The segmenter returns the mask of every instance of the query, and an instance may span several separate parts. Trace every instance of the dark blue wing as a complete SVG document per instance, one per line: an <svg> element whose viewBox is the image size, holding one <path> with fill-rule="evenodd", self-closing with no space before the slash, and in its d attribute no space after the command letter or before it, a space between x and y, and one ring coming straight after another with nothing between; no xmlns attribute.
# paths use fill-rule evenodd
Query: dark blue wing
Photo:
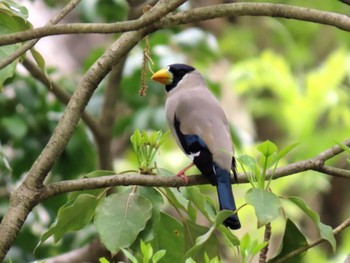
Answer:
<svg viewBox="0 0 350 263"><path fill-rule="evenodd" d="M193 162L202 173L203 174L208 177L210 182L217 187L218 196L220 205L220 210L225 209L232 210L232 211L236 210L236 207L231 187L231 181L230 172L226 170L219 167L213 160L212 154L203 140L198 135L192 134L183 134L180 129L180 123L175 114L174 119L174 127L178 138L185 153L193 158ZM224 224L232 229L238 229L241 227L239 219L236 213L227 218L224 222ZM237 180L237 177L235 169L235 160L233 157L232 162L232 170L233 170L235 179Z"/></svg>
<svg viewBox="0 0 350 263"><path fill-rule="evenodd" d="M180 121L174 115L174 124L175 130L180 142L183 149L188 156L193 159L193 162L202 173L207 176L212 184L216 186L217 182L216 177L213 168L214 163L213 162L212 154L209 150L203 139L201 139L198 135L192 134L183 134L180 129Z"/></svg>

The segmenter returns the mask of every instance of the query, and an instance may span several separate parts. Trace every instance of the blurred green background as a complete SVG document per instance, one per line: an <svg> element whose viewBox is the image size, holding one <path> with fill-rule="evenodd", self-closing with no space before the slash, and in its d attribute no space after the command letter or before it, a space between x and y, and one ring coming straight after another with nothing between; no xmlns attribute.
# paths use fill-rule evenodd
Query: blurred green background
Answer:
<svg viewBox="0 0 350 263"><path fill-rule="evenodd" d="M221 101L232 127L237 154L249 153L255 155L255 144L268 139L282 147L295 142L301 143L283 161L281 165L308 158L349 137L350 117L350 34L335 28L305 22L265 17L229 17L157 31L150 36L151 54L155 64L151 67L154 71L169 64L183 62L194 66L204 75L208 85ZM6 83L0 95L0 155L2 159L0 173L0 217L5 213L8 201L8 192L26 173L47 142L64 108L47 89L18 65L15 76ZM139 96L143 42L133 49L127 57L119 90L116 117L114 125L112 150L115 170L119 172L138 168L129 138L136 128L143 130L168 129L164 115L164 88L149 80L146 98ZM310 171L276 180L270 186L276 194L301 196L315 210L319 212L322 222L336 228L350 213L350 185L348 181ZM38 50L45 58L50 76L69 92L73 92L82 75L116 37L93 35L89 36L63 36L67 41L60 42L60 46L45 50L45 46L38 45ZM79 123L72 139L47 179L50 182L77 178L99 168L96 148L91 134L83 123ZM26 262L34 259L32 253L41 233L54 221L58 208L67 200L64 194L40 203L29 216L9 255L13 262ZM97 0L93 1L82 1L69 22L112 22L126 19L129 10L127 2L120 0ZM96 234L93 225L76 233L67 234L57 246L51 241L44 243L38 251L38 258L50 257L84 245ZM350 230L345 230L337 239L339 248L334 256L327 244L310 249L302 262L342 262L350 250ZM163 145L157 158L157 165L175 173L188 162L169 135L169 140ZM336 1L317 1L287 0L282 3L348 14L350 7ZM243 227L236 235L241 236L246 232L256 239L262 239L262 230L257 230L252 208L244 208L240 215ZM315 226L292 205L288 212L308 234L310 241L318 237ZM88 112L97 117L100 113L107 81L103 81L87 107ZM284 225L283 217L272 223L273 235L272 250L276 250ZM239 206L244 203L244 193L250 188L247 184L232 186ZM61 1L46 1L41 3L42 11L53 12L61 7ZM344 157L336 157L328 163L343 168L349 168ZM206 1L189 1L181 9L204 5ZM39 1L27 2L30 16L36 12L32 4ZM55 62L55 48L63 52L59 56L63 63ZM215 195L210 186L200 186L207 192ZM61 36L44 39L53 42ZM47 58L44 54L52 54L53 58ZM79 53L74 51L80 48L84 50ZM6 164L7 160L12 170ZM219 3L228 1L214 1Z"/></svg>

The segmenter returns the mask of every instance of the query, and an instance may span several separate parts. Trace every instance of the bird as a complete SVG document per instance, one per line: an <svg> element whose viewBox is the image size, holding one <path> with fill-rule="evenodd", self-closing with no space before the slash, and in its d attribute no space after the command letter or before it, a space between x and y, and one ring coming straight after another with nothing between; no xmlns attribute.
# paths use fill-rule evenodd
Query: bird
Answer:
<svg viewBox="0 0 350 263"><path fill-rule="evenodd" d="M177 63L161 69L154 73L151 77L152 80L165 85L166 96L165 109L166 118L172 134L178 146L191 160L191 164L180 170L177 175L183 178L187 184L188 179L185 173L188 169L194 165L198 168L201 173L208 178L211 184L216 186L218 195L220 210L230 210L235 211L236 207L231 185L231 170L237 183L236 163L234 156L233 144L231 139L229 125L225 114L217 99L208 88L203 77L200 72L190 65ZM240 221L236 212L224 220L224 225L232 229L237 229L241 228Z"/></svg>

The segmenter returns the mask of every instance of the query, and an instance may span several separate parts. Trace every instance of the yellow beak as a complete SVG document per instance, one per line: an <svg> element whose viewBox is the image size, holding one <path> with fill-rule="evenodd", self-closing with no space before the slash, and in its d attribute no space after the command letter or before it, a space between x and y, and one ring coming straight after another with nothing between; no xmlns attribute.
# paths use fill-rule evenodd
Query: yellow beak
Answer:
<svg viewBox="0 0 350 263"><path fill-rule="evenodd" d="M167 69L169 68L164 68L159 70L152 75L151 79L165 85L168 85L172 83L173 81L173 74Z"/></svg>

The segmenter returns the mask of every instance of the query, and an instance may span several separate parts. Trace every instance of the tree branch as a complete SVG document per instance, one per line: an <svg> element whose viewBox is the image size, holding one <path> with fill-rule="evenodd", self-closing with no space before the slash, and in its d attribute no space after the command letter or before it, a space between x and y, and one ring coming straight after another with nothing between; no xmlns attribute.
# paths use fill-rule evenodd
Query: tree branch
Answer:
<svg viewBox="0 0 350 263"><path fill-rule="evenodd" d="M8 210L2 220L0 227L0 232L3 236L0 240L0 261L2 261L7 253L11 245L21 228L28 215L36 204L39 202L44 180L56 161L64 150L70 139L84 109L96 88L115 63L119 61L147 34L155 29L153 26L145 29L125 33L118 38L90 68L83 77L71 98L60 120L49 141L37 159L32 166L24 180L16 190L12 193ZM145 15L151 20L158 19L178 7L185 0L180 0L168 2L165 0L161 0Z"/></svg>
<svg viewBox="0 0 350 263"><path fill-rule="evenodd" d="M206 177L199 175L188 176L188 184L185 184L184 180L176 176L172 177L166 176L159 176L143 175L133 172L134 173L119 174L94 178L85 178L73 180L62 181L45 186L41 194L41 198L44 199L60 194L68 192L91 189L108 187L120 185L126 186L129 185L136 185L158 187L176 187L208 184L209 182ZM274 175L272 170L267 171L267 179L273 175L273 179L275 179L309 170L313 170L318 171L324 164L324 159L325 155L329 159L342 152L344 150L338 145L336 145L323 152L313 158L287 165L283 167L277 168ZM248 183L249 181L247 177L242 173L238 173L238 183ZM343 142L346 145L350 146L350 139ZM350 180L350 176L342 176ZM234 178L232 178L232 182L234 182Z"/></svg>
<svg viewBox="0 0 350 263"><path fill-rule="evenodd" d="M8 45L26 41L36 38L41 38L46 36L66 34L73 34L96 33L102 34L115 33L121 33L138 30L148 26L153 23L164 17L168 13L161 12L157 13L152 11L148 12L138 19L129 21L110 23L75 23L56 25L49 25L42 27L37 28L15 33L3 35L0 40L0 46L4 45ZM170 9L174 5L171 3L162 3ZM187 0L182 0L180 5L186 1ZM174 2L177 3L178 1Z"/></svg>
<svg viewBox="0 0 350 263"><path fill-rule="evenodd" d="M16 51L6 58L0 61L0 70L10 64L35 45L39 40L40 39L32 39L32 40L26 43L16 50ZM69 12L75 8L75 6L82 0L71 0L61 11L61 12L47 23L47 26L56 24L66 16Z"/></svg>
<svg viewBox="0 0 350 263"><path fill-rule="evenodd" d="M170 14L165 17L159 15L156 20L148 14L139 19L130 21L112 23L108 24L104 23L91 23L87 24L81 23L76 23L60 25L52 25L16 33L3 35L0 40L0 45L7 45L25 41L35 38L39 38L52 35L69 34L97 33L101 34L120 33L143 28L148 26L152 23L162 18L158 23L158 27L169 27L182 24L190 23L227 16L267 16L292 19L317 23L336 27L345 31L350 31L350 17L342 14L314 9L281 4L265 3L233 3L231 4L224 4L207 6L179 12L175 14Z"/></svg>
<svg viewBox="0 0 350 263"><path fill-rule="evenodd" d="M284 18L318 23L335 27L345 31L350 31L350 17L342 14L314 9L281 4L265 3L235 3L231 4L224 4L202 7L177 13L178 14L170 14L165 18L162 21L165 27L201 21L226 16L266 16Z"/></svg>
<svg viewBox="0 0 350 263"><path fill-rule="evenodd" d="M271 236L271 223L269 223L265 225L264 238L264 242L268 242L266 246L261 250L259 257L259 263L265 263L267 258L267 254L269 249L269 244Z"/></svg>
<svg viewBox="0 0 350 263"><path fill-rule="evenodd" d="M300 247L293 251L289 253L275 262L276 263L280 263L284 262L288 259L292 258L297 255L319 244L325 241L325 239L321 238L319 238L311 242L307 245ZM333 234L336 235L343 231L345 229L350 226L350 218L348 218L336 228L333 230Z"/></svg>

